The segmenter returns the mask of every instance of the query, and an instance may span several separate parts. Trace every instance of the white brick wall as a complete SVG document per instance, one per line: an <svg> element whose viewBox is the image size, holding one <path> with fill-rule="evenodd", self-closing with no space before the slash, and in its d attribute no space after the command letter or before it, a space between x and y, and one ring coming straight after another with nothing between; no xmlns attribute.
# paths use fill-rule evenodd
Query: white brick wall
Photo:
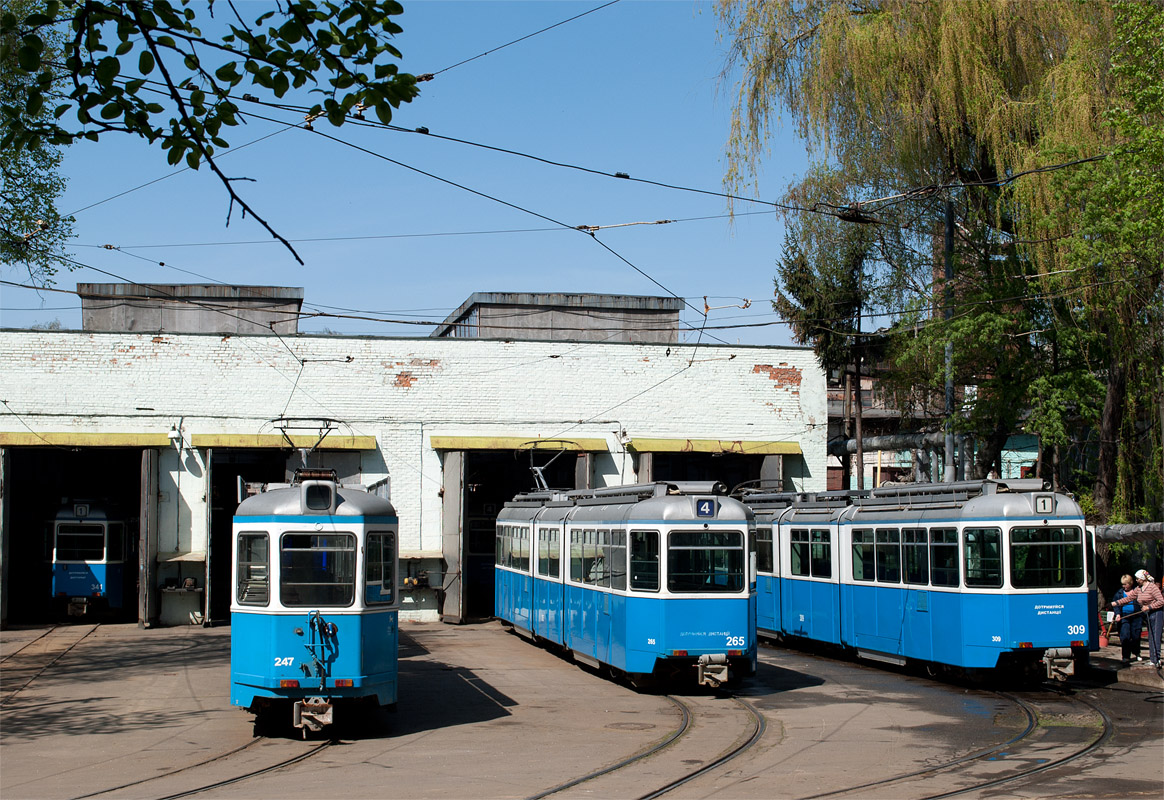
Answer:
<svg viewBox="0 0 1164 800"><path fill-rule="evenodd" d="M441 460L429 444L432 435L606 438L613 454L601 471L612 482L626 463L615 433L620 426L631 437L798 441L804 454L806 476L797 476L798 489L825 489L827 420L824 375L811 351L798 348L502 341L314 336L266 336L0 331L0 432L166 432L182 418L185 433L278 433L269 423L276 417L327 417L344 421L340 433L375 436L381 451L363 455L365 482L390 475L391 497L401 517L402 550L441 550ZM191 520L193 538L178 538L183 546L205 547L205 521ZM173 482L175 462L161 468ZM184 497L193 476L182 475Z"/></svg>

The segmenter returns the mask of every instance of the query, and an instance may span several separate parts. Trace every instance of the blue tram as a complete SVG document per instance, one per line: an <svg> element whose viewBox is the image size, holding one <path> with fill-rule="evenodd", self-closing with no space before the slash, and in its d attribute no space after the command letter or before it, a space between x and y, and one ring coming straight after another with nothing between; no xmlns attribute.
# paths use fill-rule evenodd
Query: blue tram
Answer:
<svg viewBox="0 0 1164 800"><path fill-rule="evenodd" d="M499 513L496 524L495 615L527 637L564 647L578 661L627 675L635 683L690 674L700 685L718 686L731 679L753 674L756 666L756 597L749 549L754 532L753 514L745 505L723 495L723 484L654 483L573 491L539 491L519 495Z"/></svg>
<svg viewBox="0 0 1164 800"><path fill-rule="evenodd" d="M397 573L398 520L392 503L356 487L341 486L332 471L299 471L293 484L273 487L240 503L234 517L233 599L231 609L231 703L255 713L259 721L281 708L305 735L333 723L336 706L394 706L397 700L398 618Z"/></svg>
<svg viewBox="0 0 1164 800"><path fill-rule="evenodd" d="M120 611L124 607L127 581L136 581L136 564L130 563L127 577L126 552L132 552L132 543L126 539L131 533L126 521L86 502L74 502L58 511L52 524L49 542L51 567L51 591L58 610L71 616L85 616L97 613Z"/></svg>
<svg viewBox="0 0 1164 800"><path fill-rule="evenodd" d="M846 491L811 494L780 493L743 495L757 516L758 627L762 634L803 638L853 649L860 657L898 664L915 661L958 670L1033 669L1042 661L1048 676L1062 679L1074 672L1075 662L1098 647L1094 546L1078 504L1067 495L1047 491L1040 480L985 481L887 486L866 492Z"/></svg>

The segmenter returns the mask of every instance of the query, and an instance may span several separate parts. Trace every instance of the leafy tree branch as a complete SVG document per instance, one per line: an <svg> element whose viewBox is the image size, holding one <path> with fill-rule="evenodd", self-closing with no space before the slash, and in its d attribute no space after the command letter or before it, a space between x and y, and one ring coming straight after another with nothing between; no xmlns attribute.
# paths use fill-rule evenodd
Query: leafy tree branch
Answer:
<svg viewBox="0 0 1164 800"><path fill-rule="evenodd" d="M275 102L298 90L319 96L306 115L309 120L322 117L339 127L353 110L369 109L381 122L390 122L394 110L419 94L415 77L399 71L394 61L402 56L391 41L402 30L393 19L404 11L396 0L286 0L248 25L233 2L225 2L234 21L212 21L220 0L50 0L28 14L7 9L0 17L1 58L11 58L25 78L22 93L0 99L0 148L24 149L94 140L107 133L131 134L159 144L171 166L183 161L194 170L206 163L227 190L232 206L237 203L294 254L290 244L248 205L214 163L216 151L229 147L224 133L242 120L238 99ZM45 46L50 35L66 29L70 32L58 55ZM216 37L204 34L198 18L205 13L220 32ZM159 84L164 104L152 96Z"/></svg>

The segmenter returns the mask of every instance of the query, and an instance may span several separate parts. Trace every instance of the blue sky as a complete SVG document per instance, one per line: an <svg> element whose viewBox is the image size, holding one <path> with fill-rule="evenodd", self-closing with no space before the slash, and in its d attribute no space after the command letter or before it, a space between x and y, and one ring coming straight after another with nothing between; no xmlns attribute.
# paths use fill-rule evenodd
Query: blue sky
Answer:
<svg viewBox="0 0 1164 800"><path fill-rule="evenodd" d="M226 135L234 147L282 130L262 142L224 155L219 164L228 176L254 179L237 183L240 193L275 229L294 243L306 265L300 265L253 220L228 215L228 197L210 171L175 171L166 165L163 152L122 136L69 147L62 170L70 184L58 207L77 214L72 256L111 275L87 269L59 273L56 286L71 290L77 282L216 282L304 287L306 311L386 319L441 320L475 291L582 292L684 296L697 308L751 303L749 310L727 307L710 311L708 326L772 324L772 281L783 238L782 219L762 206L738 204L733 222L724 199L579 172L417 134L315 123L318 131L568 225L612 225L670 219L667 225L625 225L597 233L618 258L585 235L305 131L255 120ZM725 59L712 4L687 0L626 0L442 73L395 115L392 123L594 169L699 189L720 191L736 76L721 77ZM404 0L401 69L415 74L435 72L603 4L595 2L525 2ZM26 327L59 321L66 328L80 328L79 302L75 296L2 286L0 290L0 326ZM807 168L804 148L786 119L760 176L759 195L773 201ZM424 337L431 327L322 316L301 321L301 331ZM788 327L778 324L714 331L716 339L734 344L789 344ZM243 15L258 17L262 4L244 1ZM682 319L698 328L703 316L688 309ZM28 276L4 266L3 278L18 281Z"/></svg>

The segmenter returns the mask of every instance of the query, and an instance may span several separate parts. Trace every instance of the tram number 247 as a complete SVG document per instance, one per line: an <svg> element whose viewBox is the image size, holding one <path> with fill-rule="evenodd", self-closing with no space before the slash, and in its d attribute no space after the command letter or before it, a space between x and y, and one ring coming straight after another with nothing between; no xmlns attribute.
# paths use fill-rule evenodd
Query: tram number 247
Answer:
<svg viewBox="0 0 1164 800"><path fill-rule="evenodd" d="M276 657L274 660L274 666L278 667L285 666L294 666L294 657Z"/></svg>

